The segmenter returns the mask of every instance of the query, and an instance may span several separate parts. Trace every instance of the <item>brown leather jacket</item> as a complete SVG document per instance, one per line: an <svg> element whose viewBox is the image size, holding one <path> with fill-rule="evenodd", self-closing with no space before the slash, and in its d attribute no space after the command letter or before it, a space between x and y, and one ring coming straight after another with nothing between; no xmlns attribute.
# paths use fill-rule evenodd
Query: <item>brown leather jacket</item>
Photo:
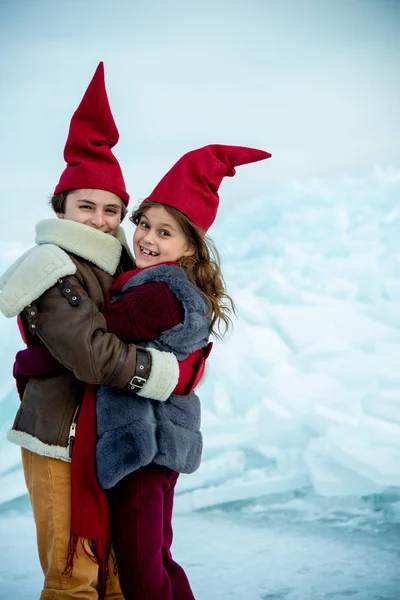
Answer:
<svg viewBox="0 0 400 600"><path fill-rule="evenodd" d="M21 315L28 344L44 343L53 355L68 371L54 375L30 378L24 390L23 397L12 428L8 435L9 440L37 453L69 461L69 440L71 424L77 414L85 383L104 384L121 388L128 384L136 369L136 347L122 342L114 335L107 332L106 323L102 314L105 304L106 294L118 273L122 246L116 238L72 221L51 219L43 222L45 226L38 230L36 240L40 245L28 252L23 260L12 266L2 279L3 292L0 308L7 317L24 305ZM42 257L49 252L54 252L54 258ZM37 297L41 285L46 291ZM23 304L27 299L30 305ZM72 247L76 253L69 252Z"/></svg>

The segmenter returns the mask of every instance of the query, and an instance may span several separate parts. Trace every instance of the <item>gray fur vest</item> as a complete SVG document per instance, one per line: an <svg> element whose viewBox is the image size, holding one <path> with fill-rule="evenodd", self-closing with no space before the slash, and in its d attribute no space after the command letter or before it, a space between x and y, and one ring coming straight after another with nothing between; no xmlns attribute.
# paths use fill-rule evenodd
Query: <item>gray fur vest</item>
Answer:
<svg viewBox="0 0 400 600"><path fill-rule="evenodd" d="M181 473L192 473L197 469L200 463L202 451L202 436L200 432L201 409L199 397L193 392L188 395L173 395L165 402L156 401L130 394L126 394L114 388L102 386L98 389L96 406L98 439L96 449L97 476L102 489L109 489L128 474L152 462L168 467ZM171 265L160 265L144 270L132 277L122 288L122 293L134 286L138 286L151 281L164 281L182 304L184 311L184 321L162 333L159 338L143 345L174 353L178 360L183 360L191 353L207 345L209 333L209 319L205 317L208 307L202 295L188 279L180 267Z"/></svg>

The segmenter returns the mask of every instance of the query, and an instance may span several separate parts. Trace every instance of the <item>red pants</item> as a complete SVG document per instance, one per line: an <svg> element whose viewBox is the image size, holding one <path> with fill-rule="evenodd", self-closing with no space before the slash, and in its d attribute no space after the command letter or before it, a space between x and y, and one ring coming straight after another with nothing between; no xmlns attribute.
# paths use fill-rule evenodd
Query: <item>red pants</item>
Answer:
<svg viewBox="0 0 400 600"><path fill-rule="evenodd" d="M138 470L126 477L108 492L111 515L111 524L114 549L117 560L120 584L125 600L195 600L184 570L172 558L170 550L173 538L172 525L172 517L174 490L179 473L167 468L153 464Z"/></svg>

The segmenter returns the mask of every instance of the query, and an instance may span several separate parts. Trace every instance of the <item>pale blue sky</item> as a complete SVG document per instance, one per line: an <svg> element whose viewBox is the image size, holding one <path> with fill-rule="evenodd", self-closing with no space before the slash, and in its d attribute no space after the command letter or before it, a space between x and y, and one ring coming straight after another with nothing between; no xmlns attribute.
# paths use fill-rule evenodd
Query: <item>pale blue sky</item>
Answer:
<svg viewBox="0 0 400 600"><path fill-rule="evenodd" d="M2 233L3 239L30 239L35 221L51 215L46 203L64 166L62 153L71 117L100 59L105 62L108 93L121 138L116 149L133 202L149 193L162 175L182 153L208 143L228 143L255 146L271 151L274 157L266 162L239 168L235 178L223 182L221 216L236 202L243 202L293 178L336 177L344 175L363 176L375 166L400 166L400 4L399 0L181 0L0 0L0 110L2 125L0 173L2 224L6 218L10 224Z"/></svg>

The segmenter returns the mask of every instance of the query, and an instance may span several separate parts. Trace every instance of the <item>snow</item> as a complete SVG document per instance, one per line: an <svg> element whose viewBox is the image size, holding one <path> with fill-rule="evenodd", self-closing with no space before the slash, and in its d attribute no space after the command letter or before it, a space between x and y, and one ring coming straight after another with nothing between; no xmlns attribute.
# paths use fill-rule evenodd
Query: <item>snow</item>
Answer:
<svg viewBox="0 0 400 600"><path fill-rule="evenodd" d="M187 561L201 598L265 598L327 598L344 597L393 599L394 575L387 576L394 559L383 546L373 550L370 538L365 542L347 542L344 530L332 536L309 507L323 501L332 513L328 520L339 524L342 514L373 524L377 513L395 529L400 521L400 259L400 171L377 168L363 178L291 183L265 197L242 203L210 232L221 252L228 289L238 307L233 330L223 343L216 343L209 362L208 377L199 392L203 406L204 457L200 469L192 476L180 478L176 496L178 550ZM19 403L11 376L13 356L21 344L15 322L0 317L0 513L16 507L27 498L18 449L4 439ZM240 511L245 504L250 512L265 504L262 514L269 514L273 497L287 505L296 494L305 500L296 506L303 519L310 517L311 529L298 533L299 524L281 523L265 535L255 526L243 521ZM33 558L33 540L28 517L20 515L1 520L6 532L12 522L27 540L18 539L3 548L0 564L10 556L11 581L21 578L13 559L19 548ZM26 248L19 240L2 245L1 271ZM29 565L27 595L32 580L39 586L38 567ZM186 548L184 532L187 527L198 542ZM376 585L377 594L368 596L368 581ZM323 584L325 597L314 591ZM266 574L274 573L270 589ZM355 577L363 578L356 586Z"/></svg>

